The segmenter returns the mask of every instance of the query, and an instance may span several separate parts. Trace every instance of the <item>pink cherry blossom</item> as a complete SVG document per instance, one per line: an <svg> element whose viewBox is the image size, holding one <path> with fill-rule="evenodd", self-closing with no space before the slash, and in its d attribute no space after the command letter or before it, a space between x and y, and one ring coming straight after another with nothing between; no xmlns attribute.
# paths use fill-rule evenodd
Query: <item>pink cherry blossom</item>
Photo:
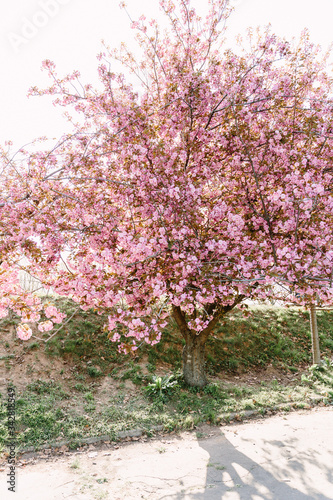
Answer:
<svg viewBox="0 0 333 500"><path fill-rule="evenodd" d="M48 320L47 321L41 322L38 325L38 327L39 331L44 332L46 332L52 330L53 326L53 325L52 321Z"/></svg>
<svg viewBox="0 0 333 500"><path fill-rule="evenodd" d="M17 328L17 336L22 340L28 340L30 339L32 335L32 331L28 324L19 324Z"/></svg>

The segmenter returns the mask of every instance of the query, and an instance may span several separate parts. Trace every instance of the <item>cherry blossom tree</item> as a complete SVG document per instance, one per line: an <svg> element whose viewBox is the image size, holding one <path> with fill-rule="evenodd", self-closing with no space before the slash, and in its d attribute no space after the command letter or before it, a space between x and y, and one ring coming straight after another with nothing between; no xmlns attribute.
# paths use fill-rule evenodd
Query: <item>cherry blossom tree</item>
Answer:
<svg viewBox="0 0 333 500"><path fill-rule="evenodd" d="M21 205L20 230L26 235L18 243L36 275L60 294L70 296L82 306L108 312L110 337L125 352L133 351L143 343L157 344L168 319L172 316L184 340L183 365L185 381L192 386L205 386L205 343L223 316L249 298L262 300L276 298L309 306L318 294L325 303L332 300L333 253L332 242L332 198L333 120L332 79L327 69L327 56L311 43L305 31L299 41L288 42L271 33L269 29L252 32L234 50L225 48L223 35L230 11L227 0L210 0L210 13L202 21L187 0L161 0L160 5L169 21L169 31L163 32L155 21L148 23L143 16L132 24L143 53L140 61L123 46L117 51L106 48L99 56L100 89L80 83L78 71L62 78L57 75L54 63L45 60L44 65L53 82L47 90L31 89L31 95L53 94L55 104L76 111L65 115L73 122L73 133L63 137L52 150L40 150L29 155L29 176L24 175L25 200ZM122 62L130 77L113 72L112 59ZM140 84L131 83L134 77Z"/></svg>

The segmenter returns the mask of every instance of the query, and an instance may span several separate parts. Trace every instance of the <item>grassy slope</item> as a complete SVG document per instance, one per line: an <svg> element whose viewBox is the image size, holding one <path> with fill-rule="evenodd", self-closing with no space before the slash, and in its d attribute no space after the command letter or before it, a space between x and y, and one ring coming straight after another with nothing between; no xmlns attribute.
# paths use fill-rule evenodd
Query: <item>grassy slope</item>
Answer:
<svg viewBox="0 0 333 500"><path fill-rule="evenodd" d="M177 372L181 366L182 340L177 333L172 320L165 330L162 342L154 347L143 346L134 359L119 354L103 330L105 319L93 312L79 312L46 346L33 340L23 344L17 340L14 346L3 346L10 355L19 343L23 351L36 357L45 350L51 368L56 360L63 362L63 368L51 377L44 374L17 391L16 419L19 445L38 445L57 439L68 439L74 444L82 437L108 434L112 439L117 431L137 427L149 429L154 425L163 425L165 429L189 428L201 421L219 422L222 414L234 411L269 408L278 404L292 402L301 407L312 395L321 394L327 402L333 401L333 371L329 363L321 370L307 370L306 366L311 364L311 346L309 316L308 312L293 308L287 309L262 306L250 308L248 317L238 311L232 313L220 324L215 336L209 339L207 346L207 371L213 382L202 391L185 388L179 376L177 386L169 388L167 383L149 396L145 388L155 374ZM333 311L318 311L318 323L323 357L333 358ZM0 407L0 447L7 437L5 397L6 388L2 388L3 403ZM69 317L76 306L67 301L61 301ZM11 364L7 361L7 379L15 373L15 363ZM267 376L267 369L274 370L273 376ZM67 376L68 382L64 383L62 373ZM1 323L6 328L6 320Z"/></svg>
<svg viewBox="0 0 333 500"><path fill-rule="evenodd" d="M311 343L309 313L299 308L283 308L263 306L251 307L246 317L241 311L231 312L220 324L215 333L207 342L207 373L213 375L227 371L234 372L238 370L242 371L252 367L264 368L271 364L277 367L297 366L311 363ZM107 319L93 312L79 312L59 333L47 346L47 352L51 355L64 356L69 355L81 360L82 365L87 360L99 365L105 374L109 373L111 368L127 361L128 357L119 355L114 344L107 340L107 335L102 328ZM161 342L154 347L144 346L138 351L135 358L139 360L147 357L152 366L163 362L176 369L181 367L181 351L183 342L172 319L165 329ZM333 311L318 310L317 314L322 354L329 356L333 354ZM76 306L66 300L63 307L70 317Z"/></svg>

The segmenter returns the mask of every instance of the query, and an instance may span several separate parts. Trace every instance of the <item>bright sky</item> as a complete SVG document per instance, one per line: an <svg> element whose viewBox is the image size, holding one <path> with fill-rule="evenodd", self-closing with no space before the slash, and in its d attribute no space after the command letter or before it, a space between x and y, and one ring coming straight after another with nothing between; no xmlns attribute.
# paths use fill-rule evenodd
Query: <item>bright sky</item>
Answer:
<svg viewBox="0 0 333 500"><path fill-rule="evenodd" d="M2 77L0 83L0 145L7 140L13 140L15 149L39 136L58 137L69 129L66 122L61 116L62 110L54 108L48 98L26 98L27 90L32 86L46 87L48 83L46 76L40 69L42 60L51 59L56 63L59 76L76 69L80 70L83 83L96 82L97 53L101 51L102 38L111 46L118 46L121 40L129 44L134 32L129 27L129 21L125 12L119 8L119 0L16 0L1 2L0 11L0 63L2 70ZM228 23L228 31L231 39L239 33L244 33L248 26L272 24L273 31L289 38L300 33L305 27L309 28L312 40L326 48L333 40L333 0L250 0L233 0L236 8ZM158 0L126 0L127 8L133 18L143 13L148 17L159 17ZM201 13L206 0L194 0L194 5L199 4Z"/></svg>

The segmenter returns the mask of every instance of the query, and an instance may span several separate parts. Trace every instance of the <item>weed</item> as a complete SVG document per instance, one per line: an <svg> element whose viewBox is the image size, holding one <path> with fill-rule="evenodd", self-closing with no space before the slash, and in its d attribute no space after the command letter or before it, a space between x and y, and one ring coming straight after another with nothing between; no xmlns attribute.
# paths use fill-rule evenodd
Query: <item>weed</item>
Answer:
<svg viewBox="0 0 333 500"><path fill-rule="evenodd" d="M244 402L244 409L247 410L253 410L255 407L255 403L252 401L247 401L249 402Z"/></svg>
<svg viewBox="0 0 333 500"><path fill-rule="evenodd" d="M116 381L119 377L116 375L119 373L120 369L119 365L118 367L117 365L111 372L110 374Z"/></svg>
<svg viewBox="0 0 333 500"><path fill-rule="evenodd" d="M128 369L122 374L120 378L123 380L127 380L130 379L133 383L137 385L141 385L144 379L144 375L143 377L141 370L141 366L133 364L133 362L130 362L129 365L129 369Z"/></svg>
<svg viewBox="0 0 333 500"><path fill-rule="evenodd" d="M107 408L104 410L104 415L109 419L114 422L119 421L126 418L126 411L125 411L120 408L116 406L112 406Z"/></svg>
<svg viewBox="0 0 333 500"><path fill-rule="evenodd" d="M304 374L302 374L301 377L301 382L304 384L312 384L312 382L309 377L310 376L308 376Z"/></svg>
<svg viewBox="0 0 333 500"><path fill-rule="evenodd" d="M78 458L75 458L75 459L70 466L73 469L79 469L80 467L80 463Z"/></svg>
<svg viewBox="0 0 333 500"><path fill-rule="evenodd" d="M84 409L85 411L91 413L89 412L94 412L96 409L96 405L94 403L90 402L89 404L84 407Z"/></svg>
<svg viewBox="0 0 333 500"><path fill-rule="evenodd" d="M93 401L94 399L94 397L92 393L90 392L86 392L88 393L84 394L84 399L89 402L89 401Z"/></svg>
<svg viewBox="0 0 333 500"><path fill-rule="evenodd" d="M78 391L83 392L87 390L87 386L86 385L81 383L78 383L74 385L74 388Z"/></svg>
<svg viewBox="0 0 333 500"><path fill-rule="evenodd" d="M61 386L53 381L48 382L50 381L37 380L37 381L31 383L27 385L27 389L35 393L40 395L49 394L51 395L57 393L57 396L66 399L70 397L69 393L64 392Z"/></svg>
<svg viewBox="0 0 333 500"><path fill-rule="evenodd" d="M329 359L328 357L324 357L323 359L323 363L326 368L332 368L333 366L333 359Z"/></svg>
<svg viewBox="0 0 333 500"><path fill-rule="evenodd" d="M148 395L152 398L158 397L162 399L168 397L174 391L177 386L178 388L178 382L174 374L169 375L162 376L152 376L152 382L146 387L146 391Z"/></svg>
<svg viewBox="0 0 333 500"><path fill-rule="evenodd" d="M99 491L94 494L94 499L99 500L106 500L108 496L108 493L105 491ZM98 479L97 481L99 481Z"/></svg>
<svg viewBox="0 0 333 500"><path fill-rule="evenodd" d="M212 384L210 384L204 387L203 392L206 394L211 396L216 399L226 397L226 395L225 393L218 384L214 383Z"/></svg>
<svg viewBox="0 0 333 500"><path fill-rule="evenodd" d="M241 397L243 393L243 392L242 388L236 387L234 387L233 390L233 394L237 397Z"/></svg>
<svg viewBox="0 0 333 500"><path fill-rule="evenodd" d="M213 467L217 470L225 470L225 466L218 464L219 463L208 462L207 467Z"/></svg>
<svg viewBox="0 0 333 500"><path fill-rule="evenodd" d="M25 346L24 345L24 350L27 351L31 351L35 349L36 349L36 350L40 348L40 344L36 341L34 341L29 344Z"/></svg>
<svg viewBox="0 0 333 500"><path fill-rule="evenodd" d="M212 424L216 424L217 422L217 417L216 412L212 409L208 409L207 413L206 411L204 415L204 416L207 421Z"/></svg>
<svg viewBox="0 0 333 500"><path fill-rule="evenodd" d="M99 377L103 375L103 373L97 368L93 366L88 366L87 368L87 372L90 377Z"/></svg>
<svg viewBox="0 0 333 500"><path fill-rule="evenodd" d="M193 429L194 425L193 415L187 415L184 419L182 423L182 427L185 429L189 430Z"/></svg>
<svg viewBox="0 0 333 500"><path fill-rule="evenodd" d="M309 367L309 371L312 372L324 372L325 370L325 366L321 364L313 364L313 365Z"/></svg>
<svg viewBox="0 0 333 500"><path fill-rule="evenodd" d="M153 400L151 405L150 412L154 414L154 413L163 411L164 407L164 403L163 399L159 398L154 400Z"/></svg>
<svg viewBox="0 0 333 500"><path fill-rule="evenodd" d="M148 363L146 366L149 373L154 373L156 370L156 365L154 364Z"/></svg>
<svg viewBox="0 0 333 500"><path fill-rule="evenodd" d="M176 426L175 421L171 419L168 419L164 424L164 430L168 432L171 432L175 430Z"/></svg>

